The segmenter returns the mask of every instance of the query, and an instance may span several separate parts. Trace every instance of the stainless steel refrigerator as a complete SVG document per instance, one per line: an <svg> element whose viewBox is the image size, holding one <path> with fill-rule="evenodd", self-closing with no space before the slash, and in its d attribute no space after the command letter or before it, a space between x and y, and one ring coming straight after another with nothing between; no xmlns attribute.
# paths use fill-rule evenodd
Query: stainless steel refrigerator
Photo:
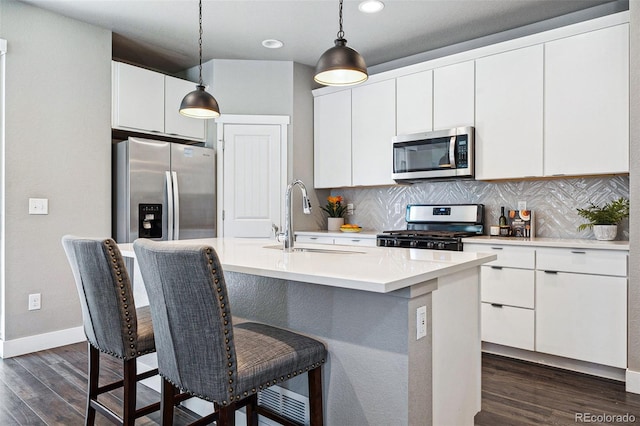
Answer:
<svg viewBox="0 0 640 426"><path fill-rule="evenodd" d="M159 240L170 240L215 237L215 159L214 150L202 147L137 138L130 138L113 146L113 235L118 243L129 243L138 238L149 238Z"/></svg>

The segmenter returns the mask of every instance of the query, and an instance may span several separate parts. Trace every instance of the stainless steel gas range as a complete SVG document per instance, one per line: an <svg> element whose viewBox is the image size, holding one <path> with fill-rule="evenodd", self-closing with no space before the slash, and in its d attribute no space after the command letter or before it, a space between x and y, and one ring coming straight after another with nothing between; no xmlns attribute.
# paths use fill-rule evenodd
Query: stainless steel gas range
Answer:
<svg viewBox="0 0 640 426"><path fill-rule="evenodd" d="M407 228L403 230L385 231L377 236L377 246L396 247L456 251L463 251L462 238L484 234L484 204L454 204L450 205L416 204L409 204L406 208L406 218Z"/></svg>

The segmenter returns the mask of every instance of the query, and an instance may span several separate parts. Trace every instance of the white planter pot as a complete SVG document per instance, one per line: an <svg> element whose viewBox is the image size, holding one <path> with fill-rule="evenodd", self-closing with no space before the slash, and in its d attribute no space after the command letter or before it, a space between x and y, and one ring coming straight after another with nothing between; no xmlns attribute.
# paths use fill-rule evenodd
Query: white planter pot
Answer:
<svg viewBox="0 0 640 426"><path fill-rule="evenodd" d="M606 241L610 241L615 239L617 235L617 225L593 225L593 231L595 236L597 240Z"/></svg>
<svg viewBox="0 0 640 426"><path fill-rule="evenodd" d="M344 224L344 218L340 217L338 218L332 217L328 217L328 231L339 231L341 226Z"/></svg>

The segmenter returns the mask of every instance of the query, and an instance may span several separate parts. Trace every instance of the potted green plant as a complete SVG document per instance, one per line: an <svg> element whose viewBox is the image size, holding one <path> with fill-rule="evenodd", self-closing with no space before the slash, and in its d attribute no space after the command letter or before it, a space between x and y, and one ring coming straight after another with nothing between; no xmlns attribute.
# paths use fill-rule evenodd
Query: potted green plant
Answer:
<svg viewBox="0 0 640 426"><path fill-rule="evenodd" d="M588 220L588 223L579 224L578 230L592 229L597 240L615 240L617 233L617 226L621 221L629 216L629 199L622 197L618 199L605 204L601 207L591 202L587 208L577 209L578 215Z"/></svg>

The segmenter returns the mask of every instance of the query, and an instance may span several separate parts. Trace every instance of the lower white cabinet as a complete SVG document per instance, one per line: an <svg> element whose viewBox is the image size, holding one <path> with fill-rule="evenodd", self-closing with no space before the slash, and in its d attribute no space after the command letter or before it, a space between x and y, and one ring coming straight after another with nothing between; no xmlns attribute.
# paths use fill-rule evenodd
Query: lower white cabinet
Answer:
<svg viewBox="0 0 640 426"><path fill-rule="evenodd" d="M514 307L498 304L482 303L481 310L482 325L481 330L482 340L488 342L534 351L534 310Z"/></svg>
<svg viewBox="0 0 640 426"><path fill-rule="evenodd" d="M627 368L627 301L628 251L622 250L561 248L502 244L486 244L464 243L465 251L489 252L498 254L497 260L481 267L481 328L483 341L511 347L619 368Z"/></svg>
<svg viewBox="0 0 640 426"><path fill-rule="evenodd" d="M538 250L536 278L536 351L622 368L627 367L627 253L618 251L542 248Z"/></svg>
<svg viewBox="0 0 640 426"><path fill-rule="evenodd" d="M374 247L377 245L376 234L370 233L361 235L359 234L328 234L325 232L302 231L304 232L296 232L295 237L295 242L306 243L337 245L362 246Z"/></svg>

